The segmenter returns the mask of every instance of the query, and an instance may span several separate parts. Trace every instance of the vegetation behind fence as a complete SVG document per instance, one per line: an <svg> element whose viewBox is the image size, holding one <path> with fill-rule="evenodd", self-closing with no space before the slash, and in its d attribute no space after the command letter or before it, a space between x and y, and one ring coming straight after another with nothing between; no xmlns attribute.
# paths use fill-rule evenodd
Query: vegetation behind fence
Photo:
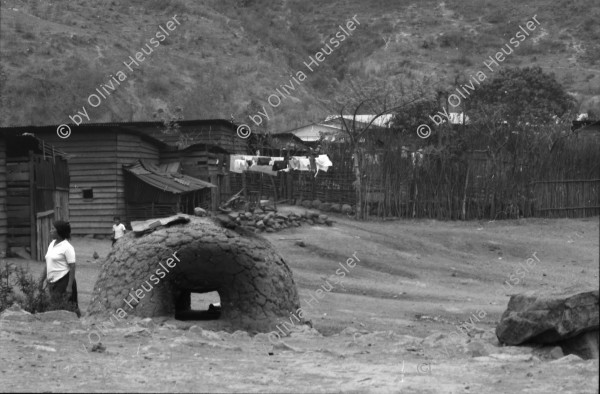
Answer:
<svg viewBox="0 0 600 394"><path fill-rule="evenodd" d="M485 141L479 141L477 146L471 145L469 150L458 151L442 137L420 146L413 143L405 145L406 139L392 133L378 135L375 141L365 142L361 159L362 186L364 191L363 207L367 215L381 217L433 218L442 220L499 219L523 217L582 217L600 214L600 140L583 140L575 135L533 133L507 136L508 143L496 150L485 149ZM352 168L352 156L344 143L330 143L321 147L321 151L328 154L334 165L326 172L313 173L293 171L272 177L258 173L234 174L232 191L242 187L242 176L246 177L247 190L263 196L274 197L276 190L278 200L311 200L352 205L356 203L355 177ZM471 138L466 130L448 132L447 138Z"/></svg>

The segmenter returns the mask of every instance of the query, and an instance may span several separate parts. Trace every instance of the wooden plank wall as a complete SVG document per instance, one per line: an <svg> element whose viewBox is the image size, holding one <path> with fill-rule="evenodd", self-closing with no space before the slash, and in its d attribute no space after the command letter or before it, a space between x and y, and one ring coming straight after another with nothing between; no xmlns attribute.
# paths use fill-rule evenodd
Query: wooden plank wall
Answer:
<svg viewBox="0 0 600 394"><path fill-rule="evenodd" d="M125 179L122 167L133 163L139 159L146 160L158 165L160 156L158 147L136 135L121 133L117 133L116 159L118 166L118 170L116 178L116 198L117 204L114 210L110 211L110 222L106 222L110 233L111 229L113 216L119 216L123 222L129 222L133 219L127 217L127 209L125 201Z"/></svg>
<svg viewBox="0 0 600 394"><path fill-rule="evenodd" d="M39 261L45 261L44 257L51 241L51 237L50 235L53 228L53 224L55 220L55 215L53 210L49 210L44 212L40 212L36 214L36 233L37 237L36 242L36 247L35 258Z"/></svg>
<svg viewBox="0 0 600 394"><path fill-rule="evenodd" d="M6 163L6 144L4 139L0 138L0 258L5 257L8 245L7 240L8 218L6 209L7 189L7 185L6 178L7 174Z"/></svg>
<svg viewBox="0 0 600 394"><path fill-rule="evenodd" d="M126 213L124 195L124 183L122 165L129 164L136 159L146 159L158 163L158 147L134 134L121 133L114 129L104 127L97 130L88 130L80 132L74 130L69 138L61 139L55 133L39 135L43 140L53 145L58 149L74 157L69 158L70 186L69 200L70 206L69 218L73 235L99 234L110 235L114 215L119 216L126 221ZM94 199L83 199L83 190L93 188Z"/></svg>
<svg viewBox="0 0 600 394"><path fill-rule="evenodd" d="M216 164L218 157L217 155L206 151L198 149L199 150L185 151L164 152L161 156L161 164L167 164L177 162L181 162L181 172L186 175L194 177L208 182L210 175L215 174L216 169L211 168Z"/></svg>
<svg viewBox="0 0 600 394"><path fill-rule="evenodd" d="M54 133L50 135L39 135L42 139L52 144L58 149L72 155L68 162L70 177L69 206L69 218L73 235L100 234L110 234L113 217L117 208L117 175L120 171L117 161L116 152L116 131L105 128L97 132L78 132L74 130L69 138L61 139ZM83 189L93 189L94 199L83 199Z"/></svg>
<svg viewBox="0 0 600 394"><path fill-rule="evenodd" d="M7 160L6 165L7 174L6 179L7 195L6 199L7 217L7 225L10 231L7 235L8 247L18 246L29 247L31 242L31 220L30 216L31 212L30 189L30 166L28 157L23 157Z"/></svg>
<svg viewBox="0 0 600 394"><path fill-rule="evenodd" d="M66 190L55 190L53 199L55 204L54 211L55 219L63 221L69 221L69 193L68 189Z"/></svg>

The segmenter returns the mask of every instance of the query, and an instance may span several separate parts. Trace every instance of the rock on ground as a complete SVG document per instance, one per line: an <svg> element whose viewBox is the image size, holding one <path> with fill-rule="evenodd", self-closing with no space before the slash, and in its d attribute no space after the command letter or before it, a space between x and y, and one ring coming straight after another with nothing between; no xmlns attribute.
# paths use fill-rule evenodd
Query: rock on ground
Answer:
<svg viewBox="0 0 600 394"><path fill-rule="evenodd" d="M566 353L574 353L586 358L597 356L598 352L599 308L599 291L592 289L582 291L580 288L571 288L558 293L552 293L541 291L532 291L521 294L513 295L496 329L496 333L500 342L511 345L519 345L527 342L545 344L559 344Z"/></svg>

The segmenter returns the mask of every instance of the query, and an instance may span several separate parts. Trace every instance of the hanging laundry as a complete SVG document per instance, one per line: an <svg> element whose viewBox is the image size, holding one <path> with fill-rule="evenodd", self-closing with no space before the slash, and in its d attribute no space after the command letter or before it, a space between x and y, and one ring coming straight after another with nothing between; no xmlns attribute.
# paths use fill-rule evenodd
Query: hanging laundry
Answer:
<svg viewBox="0 0 600 394"><path fill-rule="evenodd" d="M316 167L319 170L326 172L328 171L328 168L332 166L332 162L330 160L327 155L320 155L315 159Z"/></svg>
<svg viewBox="0 0 600 394"><path fill-rule="evenodd" d="M255 165L253 166L248 168L247 172L257 172L264 173L270 175L276 176L277 174L278 173L272 170L272 166L264 165Z"/></svg>
<svg viewBox="0 0 600 394"><path fill-rule="evenodd" d="M282 161L285 159L282 157L271 157L270 160L269 165L273 166L276 163L274 162Z"/></svg>
<svg viewBox="0 0 600 394"><path fill-rule="evenodd" d="M278 171L283 170L288 168L288 160L284 159L285 160L278 160L274 161L272 169L274 171Z"/></svg>
<svg viewBox="0 0 600 394"><path fill-rule="evenodd" d="M234 171L232 172L241 173L242 173L248 169L248 165L246 161L245 160L237 159L236 158L234 165Z"/></svg>
<svg viewBox="0 0 600 394"><path fill-rule="evenodd" d="M230 164L229 168L230 172L238 173L242 173L245 169L244 167L243 169L241 162L245 162L242 155L231 155L230 158ZM247 165L244 166L247 168Z"/></svg>
<svg viewBox="0 0 600 394"><path fill-rule="evenodd" d="M238 173L242 173L246 171L263 173L275 176L279 173L276 171L289 171L289 159L285 159L284 157L267 157L243 155L230 155L230 172ZM306 167L306 163L302 160L303 165L300 165L300 160L297 160L298 165L298 169Z"/></svg>
<svg viewBox="0 0 600 394"><path fill-rule="evenodd" d="M332 166L332 162L329 159L327 155L319 155L315 160L316 169L315 177L317 176L319 171L322 170L322 171L327 172L329 167Z"/></svg>
<svg viewBox="0 0 600 394"><path fill-rule="evenodd" d="M292 157L289 163L289 168L295 170L300 170L300 160L296 157Z"/></svg>
<svg viewBox="0 0 600 394"><path fill-rule="evenodd" d="M299 164L299 168L297 168L301 171L310 171L311 167L310 163L310 159L307 157L298 157Z"/></svg>
<svg viewBox="0 0 600 394"><path fill-rule="evenodd" d="M258 165L262 166L269 165L271 158L269 157L258 157L257 161L257 165Z"/></svg>

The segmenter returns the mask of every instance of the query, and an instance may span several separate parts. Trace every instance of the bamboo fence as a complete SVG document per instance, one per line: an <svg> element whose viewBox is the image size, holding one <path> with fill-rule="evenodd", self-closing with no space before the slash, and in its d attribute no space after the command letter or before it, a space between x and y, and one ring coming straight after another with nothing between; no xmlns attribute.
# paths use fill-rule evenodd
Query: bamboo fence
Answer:
<svg viewBox="0 0 600 394"><path fill-rule="evenodd" d="M600 142L581 141L576 139L559 140L551 149L542 145L527 154L517 149L502 151L493 158L488 152L476 151L464 152L459 155L433 155L385 142L383 147L365 145L361 168L363 192L363 208L368 216L386 217L431 218L442 220L503 219L525 217L584 217L600 215ZM354 205L357 200L351 153L345 144L330 144L326 151L334 165L326 172L313 173L301 172L280 173L275 177L257 173L232 174L232 192L239 191L245 183L247 190L264 198L270 197L288 201L307 200Z"/></svg>

